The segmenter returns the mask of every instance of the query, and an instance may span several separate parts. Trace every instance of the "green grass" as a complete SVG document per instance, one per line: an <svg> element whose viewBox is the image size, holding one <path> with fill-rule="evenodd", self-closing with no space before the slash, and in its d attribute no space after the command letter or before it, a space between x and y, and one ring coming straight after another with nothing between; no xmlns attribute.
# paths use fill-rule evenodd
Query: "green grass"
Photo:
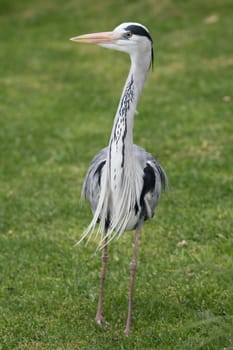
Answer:
<svg viewBox="0 0 233 350"><path fill-rule="evenodd" d="M230 0L181 1L112 1L73 1L32 0L12 1L2 0L0 4L1 43L0 58L0 308L0 349L52 349L105 349L214 350L233 349L233 233L232 196L233 190L232 163L233 143L232 102L233 60L232 37L232 9ZM167 172L171 185L171 191L164 194L155 219L145 224L140 241L138 273L136 277L134 315L131 335L127 339L122 335L126 316L129 278L129 263L132 250L133 234L127 234L110 246L108 272L104 302L104 314L107 321L101 330L94 322L97 301L101 260L101 253L95 254L96 243L73 247L91 218L87 204L81 207L79 200L83 178L93 155L108 143L114 114L130 62L126 55L95 47L77 45L67 40L72 36L93 31L110 30L123 21L140 21L149 27L156 46L156 68L149 74L135 121L135 142L155 154ZM182 240L187 241L187 246L179 246Z"/></svg>

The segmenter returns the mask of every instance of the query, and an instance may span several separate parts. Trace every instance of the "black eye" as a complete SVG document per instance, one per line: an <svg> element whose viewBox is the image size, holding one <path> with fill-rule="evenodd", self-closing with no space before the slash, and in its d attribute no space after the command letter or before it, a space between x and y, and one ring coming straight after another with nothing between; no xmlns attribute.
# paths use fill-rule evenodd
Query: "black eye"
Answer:
<svg viewBox="0 0 233 350"><path fill-rule="evenodd" d="M124 34L124 38L128 39L132 37L133 34L131 34L133 33L129 31Z"/></svg>

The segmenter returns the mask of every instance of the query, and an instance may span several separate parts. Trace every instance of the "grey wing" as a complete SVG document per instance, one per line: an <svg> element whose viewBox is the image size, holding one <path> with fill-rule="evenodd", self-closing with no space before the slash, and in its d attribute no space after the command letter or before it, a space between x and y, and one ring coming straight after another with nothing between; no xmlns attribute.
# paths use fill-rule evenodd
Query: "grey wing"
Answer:
<svg viewBox="0 0 233 350"><path fill-rule="evenodd" d="M161 195L162 190L166 188L168 184L166 173L155 158L141 147L136 145L133 145L134 156L143 170L143 178L140 199L140 208L135 207L136 216L140 209L140 215L146 220L152 217ZM92 160L84 181L82 191L82 196L89 200L89 201L93 214L97 207L99 199L102 173L106 163L108 148L108 146L99 152Z"/></svg>
<svg viewBox="0 0 233 350"><path fill-rule="evenodd" d="M88 199L93 213L95 212L99 199L100 189L102 170L103 172L103 167L105 166L106 162L108 147L107 147L103 149L102 149L93 159L88 170L83 184L82 191L82 198L84 198Z"/></svg>
<svg viewBox="0 0 233 350"><path fill-rule="evenodd" d="M141 147L134 145L134 149L133 147L135 157L143 170L143 183L140 198L141 215L144 217L144 220L151 218L154 214L155 209L160 199L161 194L162 190L165 190L168 185L168 180L165 172L154 156L146 151Z"/></svg>

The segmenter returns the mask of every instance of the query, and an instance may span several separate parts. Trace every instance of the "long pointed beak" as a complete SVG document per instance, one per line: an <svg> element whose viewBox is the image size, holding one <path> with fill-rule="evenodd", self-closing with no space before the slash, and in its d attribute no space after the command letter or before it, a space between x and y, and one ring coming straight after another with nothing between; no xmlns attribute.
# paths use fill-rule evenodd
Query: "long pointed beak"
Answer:
<svg viewBox="0 0 233 350"><path fill-rule="evenodd" d="M96 33L86 34L70 38L71 41L82 43L95 44L109 44L116 40L116 36L115 38L113 32L98 32L100 33Z"/></svg>

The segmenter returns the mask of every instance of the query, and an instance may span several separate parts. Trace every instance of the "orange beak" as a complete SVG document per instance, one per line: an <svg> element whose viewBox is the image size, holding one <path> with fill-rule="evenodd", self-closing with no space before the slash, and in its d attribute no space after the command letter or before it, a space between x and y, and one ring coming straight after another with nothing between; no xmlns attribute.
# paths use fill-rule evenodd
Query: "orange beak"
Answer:
<svg viewBox="0 0 233 350"><path fill-rule="evenodd" d="M99 32L101 33L96 33L86 34L70 38L71 41L83 43L94 44L108 44L112 43L116 39L113 34L113 32Z"/></svg>

